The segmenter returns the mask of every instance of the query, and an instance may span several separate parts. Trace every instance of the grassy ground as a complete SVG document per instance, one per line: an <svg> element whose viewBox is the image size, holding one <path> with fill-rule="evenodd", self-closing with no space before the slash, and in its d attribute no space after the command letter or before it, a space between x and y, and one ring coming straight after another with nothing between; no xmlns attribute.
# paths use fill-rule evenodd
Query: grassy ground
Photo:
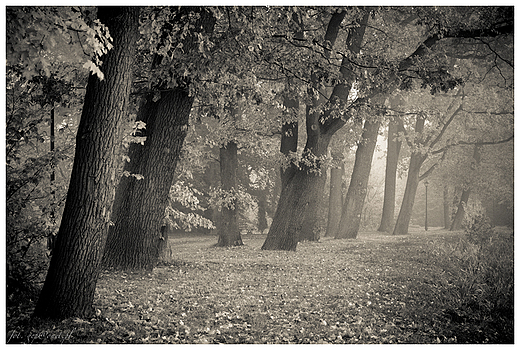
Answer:
<svg viewBox="0 0 520 350"><path fill-rule="evenodd" d="M408 236L393 237L373 232L361 233L357 240L322 239L321 243L300 243L296 252L264 251L260 248L266 236L248 235L243 237L245 247L215 248L216 236L185 236L170 239L169 261L148 273L104 271L98 283L95 304L98 316L90 320L70 319L57 323L29 320L31 305L8 312L7 342L122 343L420 343L513 343L512 293L501 303L486 301L493 291L488 285L505 284L496 293L512 292L512 267L503 273L500 282L485 280L483 268L470 272L467 256L477 257L475 252L466 252L462 232L412 229ZM499 236L507 250L500 252L506 270L513 263L511 231Z"/></svg>

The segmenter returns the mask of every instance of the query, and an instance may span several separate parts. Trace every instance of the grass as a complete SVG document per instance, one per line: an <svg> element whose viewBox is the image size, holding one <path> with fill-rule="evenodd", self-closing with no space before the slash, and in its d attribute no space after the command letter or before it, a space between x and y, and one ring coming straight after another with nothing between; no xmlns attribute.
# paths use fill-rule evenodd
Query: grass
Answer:
<svg viewBox="0 0 520 350"><path fill-rule="evenodd" d="M412 343L513 343L513 249L510 231L495 235L495 245L486 251L473 251L463 232L436 230L424 231L412 228L407 236L388 236L373 232L361 233L357 240L322 239L321 243L300 243L296 252L264 251L260 248L266 236L248 234L242 238L246 246L230 248L213 248L216 236L187 236L171 238L167 262L150 272L104 271L98 282L94 306L98 315L90 320L70 319L60 322L29 320L32 305L8 311L7 342L120 343L185 343L196 344L219 343L359 343L363 344ZM481 259L478 268L474 269L474 259Z"/></svg>

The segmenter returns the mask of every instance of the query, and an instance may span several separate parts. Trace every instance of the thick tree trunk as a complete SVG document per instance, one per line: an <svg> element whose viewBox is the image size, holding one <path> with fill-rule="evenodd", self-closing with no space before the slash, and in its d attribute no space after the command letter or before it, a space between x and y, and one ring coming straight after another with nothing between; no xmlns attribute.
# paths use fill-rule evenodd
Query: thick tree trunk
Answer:
<svg viewBox="0 0 520 350"><path fill-rule="evenodd" d="M449 186L445 184L443 191L443 208L444 224L444 228L448 230L450 229L451 225L451 212L449 196Z"/></svg>
<svg viewBox="0 0 520 350"><path fill-rule="evenodd" d="M299 168L295 169L294 174L283 188L280 197L276 211L265 242L261 248L265 250L295 250L300 237L307 209L316 196L322 196L324 181L320 161L311 167L303 163ZM320 138L319 136L311 137L311 142L315 142L313 146L309 148L309 138L306 150L312 149L315 156L319 157L325 154L330 140L329 136L325 135Z"/></svg>
<svg viewBox="0 0 520 350"><path fill-rule="evenodd" d="M220 173L222 189L227 192L233 199L221 206L221 214L220 227L218 228L219 236L218 242L216 246L226 247L229 246L239 246L243 244L237 220L238 204L236 196L236 181L238 164L237 153L237 144L231 141L220 148Z"/></svg>
<svg viewBox="0 0 520 350"><path fill-rule="evenodd" d="M341 166L338 168L333 166L330 170L330 186L329 203L328 216L327 227L325 237L334 237L339 227L343 205L342 184L343 186L343 174L345 173L345 169L343 161L341 161Z"/></svg>
<svg viewBox="0 0 520 350"><path fill-rule="evenodd" d="M64 211L53 254L46 279L34 312L35 317L61 319L71 317L89 317L93 313L92 304L110 220L111 207L117 182L116 171L120 162L120 146L123 134L122 129L129 102L139 22L139 9L134 7L99 7L98 12L98 19L107 26L113 39L113 48L102 58L103 64L100 68L105 77L101 82L98 77L91 74L88 81L82 114L76 140L76 148L74 162Z"/></svg>
<svg viewBox="0 0 520 350"><path fill-rule="evenodd" d="M140 109L138 119L146 123L144 134L147 138L143 145L134 143L130 147L129 154L130 162L126 164L124 169L130 173L142 175L142 180L132 176L124 176L119 183L114 203L112 220L114 224L109 231L103 262L106 267L112 267L124 269L152 269L158 261L162 239L161 229L175 170L186 134L188 121L193 99L185 90L178 89L162 92L159 100L155 102L153 96L149 96Z"/></svg>
<svg viewBox="0 0 520 350"><path fill-rule="evenodd" d="M326 174L321 174L318 179L318 183L316 185L320 192L316 192L314 196L311 197L305 211L303 224L300 232L299 239L300 243L302 241L318 242L320 238L320 230L321 222L320 209L323 202L323 194L325 186L326 180ZM322 171L325 172L325 169Z"/></svg>
<svg viewBox="0 0 520 350"><path fill-rule="evenodd" d="M383 206L382 216L380 225L378 229L379 232L391 232L394 220L395 206L396 175L401 145L401 142L396 139L398 130L397 122L390 122L388 127L387 154L385 177L384 199Z"/></svg>
<svg viewBox="0 0 520 350"><path fill-rule="evenodd" d="M354 239L357 237L361 221L361 216L367 191L367 187L370 173L372 160L377 140L378 132L380 125L379 121L372 122L367 120L364 124L364 129L362 139L358 145L356 152L355 161L350 183L343 208L338 231L336 233L335 238L345 238Z"/></svg>
<svg viewBox="0 0 520 350"><path fill-rule="evenodd" d="M153 88L160 92L160 99L155 101L154 94L150 94L140 109L138 118L146 123L144 134L147 138L143 145L132 144L129 151L130 162L126 166L126 170L133 174L143 175L143 179L139 180L133 176L123 177L118 187L113 210L113 218L114 226L110 229L103 261L105 266L126 269L152 269L158 261L161 247L165 246L161 229L175 170L187 131L189 115L194 100L188 93L189 83L188 79L179 79L177 89L165 89L161 82ZM170 21L176 21L182 18L181 14L199 13L200 17L193 25L193 31L182 40L184 52L196 52L198 46L196 33L212 30L215 20L211 12L202 8L185 7L178 12L178 16ZM162 56L155 54L152 67L161 65Z"/></svg>

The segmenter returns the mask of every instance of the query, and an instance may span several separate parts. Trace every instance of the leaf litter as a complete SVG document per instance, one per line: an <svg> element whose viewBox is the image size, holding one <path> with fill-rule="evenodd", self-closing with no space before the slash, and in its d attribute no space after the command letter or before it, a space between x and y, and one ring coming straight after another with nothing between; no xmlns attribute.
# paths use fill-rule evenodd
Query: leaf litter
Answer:
<svg viewBox="0 0 520 350"><path fill-rule="evenodd" d="M172 255L168 261L155 268L152 272L103 271L98 281L95 302L96 316L90 320L67 319L56 325L49 321L38 324L33 331L57 327L63 331L74 330L66 343L166 343L205 344L220 343L243 344L253 343L274 344L333 344L356 343L366 344L411 343L457 343L455 328L450 327L450 320L443 311L445 302L435 282L443 269L431 264L426 247L427 243L445 239L451 233L440 231L399 237L385 236L378 233L362 233L358 240L337 240L326 238L319 243L301 242L296 252L264 251L260 249L265 236L248 235L243 237L244 246L229 248L212 247L214 236L200 236L178 242L174 239L170 240ZM31 322L26 315L13 320L7 330L15 331L20 324Z"/></svg>

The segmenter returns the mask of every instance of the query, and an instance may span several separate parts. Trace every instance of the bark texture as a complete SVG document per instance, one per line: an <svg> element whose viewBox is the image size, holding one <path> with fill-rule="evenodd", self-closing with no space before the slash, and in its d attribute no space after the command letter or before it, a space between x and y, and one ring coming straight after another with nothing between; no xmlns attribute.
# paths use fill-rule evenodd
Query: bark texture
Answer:
<svg viewBox="0 0 520 350"><path fill-rule="evenodd" d="M372 160L377 140L378 132L380 125L379 121L372 122L367 120L364 124L364 129L362 139L358 145L356 152L355 161L350 183L346 196L344 205L338 230L334 238L344 238L355 239L358 234L361 221L361 216L367 192L367 187L370 174Z"/></svg>
<svg viewBox="0 0 520 350"><path fill-rule="evenodd" d="M238 246L243 245L240 232L237 221L238 203L236 196L236 184L238 163L237 152L237 146L236 142L229 142L220 148L220 173L222 189L233 196L232 200L222 205L221 210L221 218L220 225L218 229L219 235L217 246L225 247L230 246Z"/></svg>
<svg viewBox="0 0 520 350"><path fill-rule="evenodd" d="M179 85L173 89L167 88L161 80L152 88L157 91L148 95L139 110L138 120L144 121L146 125L143 136L147 136L144 145L132 144L129 151L130 162L124 168L132 174L142 175L143 179L139 180L134 177L123 177L118 187L113 210L113 218L114 226L110 229L103 260L104 266L125 269L152 269L157 263L161 248L165 246L161 229L176 167L187 131L190 111L193 103L193 97L188 94L190 79L173 76ZM211 11L197 7L182 7L171 21L189 21L191 13L199 13L200 17L193 24L193 31L180 39L186 53L194 53L198 49L197 32L212 32L215 21ZM162 65L163 57L157 54L153 58L152 68ZM163 37L167 37L172 22L165 22L163 29ZM160 42L159 47L167 44ZM159 93L160 99L155 98Z"/></svg>
<svg viewBox="0 0 520 350"><path fill-rule="evenodd" d="M142 175L143 179L138 179L134 176L122 177L118 187L114 203L112 220L115 224L110 229L105 250L103 262L105 266L124 269L152 269L156 264L160 254L161 243L164 238L161 233L165 210L168 203L168 197L173 180L176 167L187 131L187 125L193 100L184 89L177 89L163 92L159 101L154 101L153 95L148 97L140 109L139 119L147 124L144 133L147 138L143 145L139 144L131 144L129 152L130 162L126 163L124 169L132 174Z"/></svg>
<svg viewBox="0 0 520 350"><path fill-rule="evenodd" d="M282 190L276 211L267 237L262 247L265 250L296 250L297 244L300 239L300 234L304 221L306 210L313 198L318 195L322 195L323 191L322 183L321 179L322 175L312 169L305 168L301 169L297 169L286 185ZM325 141L322 146L325 147L329 144Z"/></svg>
<svg viewBox="0 0 520 350"><path fill-rule="evenodd" d="M98 19L107 26L113 39L113 48L102 58L103 64L100 68L104 75L104 80L100 81L97 76L91 74L89 78L79 128L77 133L75 157L64 212L46 279L34 312L35 317L61 319L71 317L87 318L93 313L92 305L108 228L116 181L116 171L120 161L119 150L122 138L122 128L129 101L139 22L139 9L134 7L99 7L98 12Z"/></svg>

